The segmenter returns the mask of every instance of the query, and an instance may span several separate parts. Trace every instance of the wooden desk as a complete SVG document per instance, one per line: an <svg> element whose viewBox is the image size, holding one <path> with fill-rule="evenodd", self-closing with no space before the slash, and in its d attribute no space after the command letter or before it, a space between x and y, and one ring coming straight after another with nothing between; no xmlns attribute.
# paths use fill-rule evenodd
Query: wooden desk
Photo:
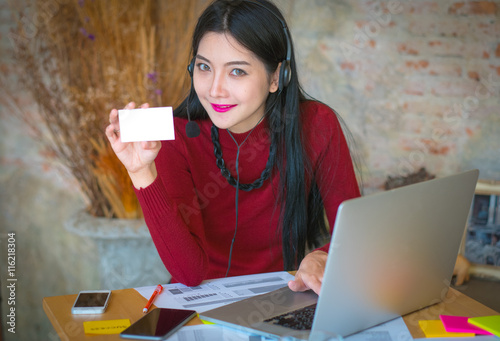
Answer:
<svg viewBox="0 0 500 341"><path fill-rule="evenodd" d="M132 324L143 315L142 310L148 299L146 299L133 289L123 289L121 290L114 290L107 310L104 314L75 316L71 314L71 308L77 296L78 295L70 295L49 297L43 298L43 307L45 312L59 336L61 340L82 340L101 341L122 340L119 335L91 336L85 336L83 328L83 322L94 320L107 320L129 318ZM450 289L445 300L443 302L404 316L404 320L411 334L415 338L424 336L418 325L419 320L426 320L439 319L439 314L444 314L475 317L479 316L498 315L499 313L474 300L454 289ZM187 325L201 324L200 318L194 318Z"/></svg>

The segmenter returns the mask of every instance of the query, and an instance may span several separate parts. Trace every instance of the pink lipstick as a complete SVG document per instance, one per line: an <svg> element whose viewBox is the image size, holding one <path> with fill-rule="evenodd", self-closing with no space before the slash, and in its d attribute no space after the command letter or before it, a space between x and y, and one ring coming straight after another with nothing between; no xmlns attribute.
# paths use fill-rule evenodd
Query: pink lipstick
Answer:
<svg viewBox="0 0 500 341"><path fill-rule="evenodd" d="M237 106L235 105L229 105L217 104L211 103L212 108L217 112L222 113L226 112L232 109L233 108Z"/></svg>

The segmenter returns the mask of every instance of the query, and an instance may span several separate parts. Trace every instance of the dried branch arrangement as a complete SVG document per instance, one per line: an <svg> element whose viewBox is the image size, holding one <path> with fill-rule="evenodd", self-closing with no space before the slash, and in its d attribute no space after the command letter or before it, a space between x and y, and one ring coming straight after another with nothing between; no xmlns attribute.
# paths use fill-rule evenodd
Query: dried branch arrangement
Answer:
<svg viewBox="0 0 500 341"><path fill-rule="evenodd" d="M20 19L15 35L23 39L16 39L15 56L22 69L20 77L23 87L31 92L39 108L37 113L25 113L25 120L34 126L42 124L44 132L38 129L39 137L71 172L78 182L89 203L88 211L92 215L111 218L140 218L142 213L126 171L112 151L104 133L108 120L109 111L113 108L121 108L131 101L138 103L148 102L152 106L175 106L183 99L189 85L186 70L188 64L191 32L202 0L145 0L141 1L125 0L73 0L61 2L53 1L52 6L47 7L47 0L31 0L29 10L39 13L35 32L29 21Z"/></svg>

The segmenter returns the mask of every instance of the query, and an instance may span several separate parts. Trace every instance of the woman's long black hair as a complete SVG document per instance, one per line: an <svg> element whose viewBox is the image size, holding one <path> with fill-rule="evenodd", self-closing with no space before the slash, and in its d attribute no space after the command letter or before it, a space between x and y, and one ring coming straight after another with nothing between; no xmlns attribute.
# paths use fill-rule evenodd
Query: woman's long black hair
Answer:
<svg viewBox="0 0 500 341"><path fill-rule="evenodd" d="M295 270L305 255L307 248L317 247L327 232L323 211L323 205L308 156L305 151L302 143L300 102L305 101L306 97L299 85L293 48L291 45L292 52L290 60L291 80L285 88L269 95L266 105L266 114L269 124L271 143L276 145L276 154L274 168L279 174L280 182L277 203L280 207L281 227L283 246L284 270ZM267 0L215 0L201 15L193 34L192 49L193 59L197 54L199 43L207 32L225 33L229 34L259 58L265 65L269 75L273 74L280 63L287 57L287 41L283 27L285 20L277 7ZM189 95L174 112L174 116L187 118L188 112L192 120L208 119L208 115L201 104L192 85ZM293 44L289 38L288 43Z"/></svg>

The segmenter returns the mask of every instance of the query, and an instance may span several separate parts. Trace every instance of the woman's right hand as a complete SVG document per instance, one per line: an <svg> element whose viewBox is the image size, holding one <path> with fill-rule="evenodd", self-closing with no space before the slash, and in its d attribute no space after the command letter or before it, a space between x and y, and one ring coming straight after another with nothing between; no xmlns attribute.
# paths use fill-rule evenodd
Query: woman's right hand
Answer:
<svg viewBox="0 0 500 341"><path fill-rule="evenodd" d="M135 187L138 188L143 188L148 186L155 180L157 175L156 168L154 161L161 147L161 141L129 142L123 143L120 137L118 111L116 108L110 111L109 120L110 124L106 128L105 132L113 150L128 172ZM126 105L124 109L134 109L136 103L132 102ZM140 108L148 108L149 104L142 104Z"/></svg>

